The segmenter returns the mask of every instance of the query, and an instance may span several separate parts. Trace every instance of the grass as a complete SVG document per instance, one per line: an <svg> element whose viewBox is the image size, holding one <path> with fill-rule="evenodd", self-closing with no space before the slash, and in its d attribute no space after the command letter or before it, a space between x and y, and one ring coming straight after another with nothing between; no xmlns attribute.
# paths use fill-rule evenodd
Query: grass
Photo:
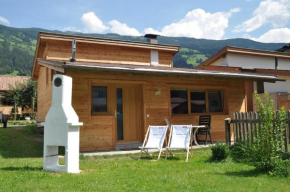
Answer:
<svg viewBox="0 0 290 192"><path fill-rule="evenodd" d="M11 125L27 125L32 123L36 123L35 122L34 120L8 120L8 126Z"/></svg>
<svg viewBox="0 0 290 192"><path fill-rule="evenodd" d="M36 120L8 120L8 125L7 123L8 128L10 126L18 126L16 125L23 126L29 125L36 122L34 121ZM0 128L3 127L3 124L0 124Z"/></svg>
<svg viewBox="0 0 290 192"><path fill-rule="evenodd" d="M82 171L80 174L54 173L42 171L42 139L41 135L30 135L23 131L18 129L6 129L0 128L0 191L278 191L289 191L290 183L290 178L274 178L262 173L256 171L254 167L248 165L233 163L229 158L227 161L220 163L209 162L211 154L210 149L204 149L194 150L194 156L190 158L188 164L184 162L185 158L184 153L177 154L177 157L172 157L165 161L163 157L160 161L156 161L156 156L152 157L145 157L139 161L137 159L137 154L128 155L93 157L88 157L80 156L80 167Z"/></svg>
<svg viewBox="0 0 290 192"><path fill-rule="evenodd" d="M5 74L5 76L17 76L19 72L20 71L13 71L13 72L9 74Z"/></svg>

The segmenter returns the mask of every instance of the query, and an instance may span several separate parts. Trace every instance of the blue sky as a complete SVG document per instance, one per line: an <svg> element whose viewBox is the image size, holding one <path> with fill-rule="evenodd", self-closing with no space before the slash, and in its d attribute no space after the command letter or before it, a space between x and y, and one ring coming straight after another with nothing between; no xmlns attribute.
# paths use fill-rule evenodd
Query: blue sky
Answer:
<svg viewBox="0 0 290 192"><path fill-rule="evenodd" d="M118 33L122 35L142 35L146 33L157 33L166 36L180 36L211 39L247 38L263 42L290 42L290 0L218 0L148 0L146 1L136 0L36 0L0 0L0 23L8 26L25 28L30 27L35 27L53 30L70 31L78 31L88 33Z"/></svg>

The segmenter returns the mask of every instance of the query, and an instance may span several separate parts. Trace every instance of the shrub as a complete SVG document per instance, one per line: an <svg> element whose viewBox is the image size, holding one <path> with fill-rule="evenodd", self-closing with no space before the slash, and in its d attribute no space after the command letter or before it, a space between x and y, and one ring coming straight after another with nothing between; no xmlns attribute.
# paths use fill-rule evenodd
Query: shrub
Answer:
<svg viewBox="0 0 290 192"><path fill-rule="evenodd" d="M212 160L217 161L221 161L226 159L229 153L229 151L227 145L223 143L219 142L218 142L213 146L211 147L212 155Z"/></svg>
<svg viewBox="0 0 290 192"><path fill-rule="evenodd" d="M276 163L272 170L268 172L270 173L270 175L282 177L289 177L290 175L290 159L285 160L279 159Z"/></svg>
<svg viewBox="0 0 290 192"><path fill-rule="evenodd" d="M26 134L30 135L37 134L37 132L35 128L35 124L36 123L32 122L30 123L29 123L25 126L23 130Z"/></svg>
<svg viewBox="0 0 290 192"><path fill-rule="evenodd" d="M235 143L230 149L230 156L231 156L233 161L238 162L242 162L244 163L251 162L251 160L250 153L251 155L251 150L246 144L242 143Z"/></svg>
<svg viewBox="0 0 290 192"><path fill-rule="evenodd" d="M277 111L275 111L273 106L273 102L267 93L265 95L264 100L255 93L258 109L258 114L261 121L257 126L255 132L256 137L254 139L253 143L236 143L231 149L231 155L234 160L239 162L250 163L256 166L256 168L263 172L266 171L272 175L283 176L290 176L289 164L290 166L289 153L283 153L283 145L285 138L284 134L286 126L286 110L283 108Z"/></svg>
<svg viewBox="0 0 290 192"><path fill-rule="evenodd" d="M255 92L256 99L258 106L258 112L261 122L257 128L258 135L255 140L252 146L252 154L255 159L253 159L256 164L257 168L270 172L272 170L279 164L281 163L282 156L281 154L283 143L285 138L284 134L286 126L286 110L283 108L275 112L272 99L266 93L263 101Z"/></svg>

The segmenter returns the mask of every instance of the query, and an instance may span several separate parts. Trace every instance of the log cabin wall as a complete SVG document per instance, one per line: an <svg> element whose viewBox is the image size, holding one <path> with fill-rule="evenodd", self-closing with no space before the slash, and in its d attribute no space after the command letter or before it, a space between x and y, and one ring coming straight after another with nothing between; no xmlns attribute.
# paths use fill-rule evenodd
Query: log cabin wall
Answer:
<svg viewBox="0 0 290 192"><path fill-rule="evenodd" d="M111 72L103 72L91 70L66 69L66 75L73 77L73 83L72 104L80 119L85 125L81 127L80 140L80 145L81 151L107 150L115 148L116 132L114 112L109 109L107 116L91 116L91 88L92 84L139 84L142 88L142 107L141 120L143 132L142 141L149 125L165 125L164 117L168 118L172 124L198 124L199 115L190 114L186 115L171 115L170 92L170 88L175 88L177 87L184 88L224 90L225 94L224 99L226 113L220 114L212 115L212 135L214 141L220 140L224 140L224 119L230 117L233 112L244 112L246 109L245 98L244 81L238 80L226 79L222 80L214 78L205 78L178 76L170 76L164 75L160 76L152 75ZM156 94L156 90L160 90L160 95Z"/></svg>
<svg viewBox="0 0 290 192"><path fill-rule="evenodd" d="M151 59L150 50L148 49L136 48L120 46L112 45L108 45L96 44L81 42L76 42L76 60L82 62L80 61L89 62L98 62L107 63L122 64L145 65L150 65ZM68 61L71 56L72 48L71 41L66 41L46 40L44 44L46 48L45 57L47 59ZM166 51L159 51L159 66L172 67L172 61L173 53Z"/></svg>
<svg viewBox="0 0 290 192"><path fill-rule="evenodd" d="M51 69L44 67L40 67L40 69L37 87L37 122L43 122L45 121L45 117L51 105L52 99L52 78L53 72Z"/></svg>

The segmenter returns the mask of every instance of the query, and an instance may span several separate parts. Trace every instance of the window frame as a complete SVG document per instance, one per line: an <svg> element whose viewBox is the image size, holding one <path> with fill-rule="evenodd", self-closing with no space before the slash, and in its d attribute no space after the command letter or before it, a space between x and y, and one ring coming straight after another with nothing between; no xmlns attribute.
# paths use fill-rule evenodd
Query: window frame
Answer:
<svg viewBox="0 0 290 192"><path fill-rule="evenodd" d="M191 116L210 115L228 115L228 98L227 96L228 94L226 89L222 89L210 88L206 89L189 87L170 87L170 91L173 89L186 89L187 91L188 110L188 113L186 114L172 114L171 99L171 94L169 94L170 110L171 117L172 116ZM204 113L191 113L191 91L203 91L205 92L206 108L206 112ZM222 91L223 93L222 103L223 107L223 111L221 112L209 112L209 97L208 95L209 91Z"/></svg>
<svg viewBox="0 0 290 192"><path fill-rule="evenodd" d="M90 109L91 113L91 116L106 116L110 115L110 113L109 109L110 109L109 105L110 101L109 103L110 92L109 85L99 84L92 84L90 87L90 101L91 101L90 105L91 111ZM93 100L92 102L93 98L92 96L93 90L92 92L93 87L106 87L107 91L107 95L106 99L107 103L107 111L105 112L94 112L92 111L93 105L92 107L93 103Z"/></svg>
<svg viewBox="0 0 290 192"><path fill-rule="evenodd" d="M170 104L170 114L173 115L185 115L189 114L190 110L189 106L190 104L189 99L188 101L189 97L189 92L187 88L175 87L174 88L170 88L169 98ZM188 102L187 110L187 114L172 114L171 99L171 90L186 90L187 94L187 104Z"/></svg>

